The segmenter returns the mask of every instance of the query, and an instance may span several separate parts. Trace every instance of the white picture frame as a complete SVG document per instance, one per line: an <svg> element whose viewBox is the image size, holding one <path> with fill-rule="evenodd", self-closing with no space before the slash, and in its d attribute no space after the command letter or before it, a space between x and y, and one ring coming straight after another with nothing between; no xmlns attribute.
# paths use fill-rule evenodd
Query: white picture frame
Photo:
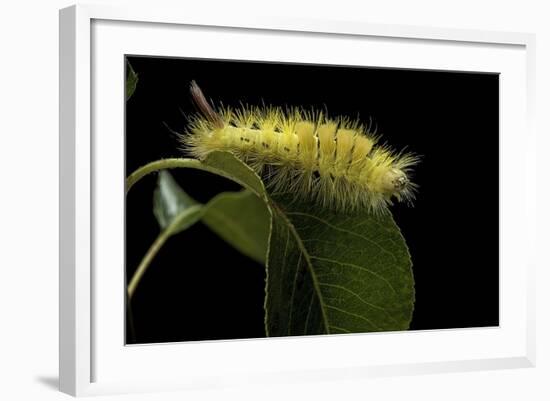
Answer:
<svg viewBox="0 0 550 401"><path fill-rule="evenodd" d="M76 396L86 395L221 387L245 383L281 383L299 380L316 380L535 366L534 303L534 259L530 259L535 236L535 135L532 126L534 106L534 35L530 34L370 24L366 22L302 20L256 16L186 14L180 10L166 10L153 7L114 8L96 5L79 5L60 10L60 390ZM124 228L115 223L108 232L102 218L122 223L124 191L122 169L124 131L121 127L123 95L122 54L183 55L264 60L287 60L310 57L309 61L331 62L288 42L328 46L337 37L344 63L363 65L364 59L346 54L346 43L369 47L374 65L407 68L425 68L501 72L501 238L500 327L494 328L444 330L398 333L227 341L125 347L121 334L124 313L123 268L120 245ZM232 55L216 44L224 35L236 44ZM177 47L178 35L200 41L200 46ZM254 49L254 35L261 35L264 50ZM104 268L107 263L118 266L109 273ZM322 361L314 355L321 347L324 351ZM368 349L368 358L361 352L341 352ZM383 352L390 345L394 353ZM133 369L141 360L140 371ZM97 133L109 131L109 137ZM263 363L269 357L270 367Z"/></svg>

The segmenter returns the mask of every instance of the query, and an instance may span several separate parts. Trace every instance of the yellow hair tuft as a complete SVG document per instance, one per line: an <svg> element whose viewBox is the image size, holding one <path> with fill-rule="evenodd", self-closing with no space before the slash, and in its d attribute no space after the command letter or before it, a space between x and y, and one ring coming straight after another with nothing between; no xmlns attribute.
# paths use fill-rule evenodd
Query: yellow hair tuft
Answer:
<svg viewBox="0 0 550 401"><path fill-rule="evenodd" d="M213 109L203 101L198 103L201 113L191 117L188 132L180 137L186 150L195 157L202 159L212 151L221 150L231 152L251 166L266 179L267 187L270 191L291 193L298 199L315 201L324 207L342 210L368 209L374 213L386 213L393 200L411 202L417 187L410 179L412 167L418 163L418 157L408 153L397 153L385 146L377 146L377 138L358 121L343 117L328 119L323 112L308 111L298 108L284 110L274 107L258 108L244 105L236 109L223 106L215 116Z"/></svg>

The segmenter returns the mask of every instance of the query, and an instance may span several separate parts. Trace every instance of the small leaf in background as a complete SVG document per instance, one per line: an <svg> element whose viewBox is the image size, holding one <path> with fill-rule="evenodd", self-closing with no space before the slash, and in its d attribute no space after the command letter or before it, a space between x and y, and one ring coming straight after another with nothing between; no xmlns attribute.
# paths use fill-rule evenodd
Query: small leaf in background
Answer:
<svg viewBox="0 0 550 401"><path fill-rule="evenodd" d="M159 172L157 187L154 194L153 210L160 227L165 230L177 220L178 225L170 227L170 234L173 235L186 229L201 220L214 232L236 249L245 255L261 263L265 263L269 233L270 217L266 204L248 189L238 192L223 192L214 197L205 205L200 204L192 198L181 188L168 171L164 170ZM185 218L180 217L185 213Z"/></svg>
<svg viewBox="0 0 550 401"><path fill-rule="evenodd" d="M132 96L136 89L138 81L138 76L133 69L131 65L127 60L126 62L127 69L126 74L126 100L127 100Z"/></svg>
<svg viewBox="0 0 550 401"><path fill-rule="evenodd" d="M175 234L189 227L202 217L202 205L200 204L183 191L168 171L164 170L159 172L157 187L154 193L153 202L153 212L161 228L166 229L182 213L187 210L191 209L194 213L189 214L189 219L179 219L181 224L172 228L171 234Z"/></svg>
<svg viewBox="0 0 550 401"><path fill-rule="evenodd" d="M205 207L205 212L202 220L210 229L240 252L265 265L270 225L270 215L265 202L259 199L255 194L247 189L237 193L225 192L213 198Z"/></svg>
<svg viewBox="0 0 550 401"><path fill-rule="evenodd" d="M250 191L245 189L239 192L226 192L218 194L205 205L199 203L188 195L177 183L168 171L162 169L159 173L153 200L153 212L159 224L161 231L137 267L128 285L128 293L131 298L152 261L168 239L174 235L185 230L201 220L230 245L242 253L257 261L265 264L270 223L270 217L266 204ZM198 167L210 172L211 168ZM246 180L246 173L242 178Z"/></svg>
<svg viewBox="0 0 550 401"><path fill-rule="evenodd" d="M132 298L141 280L152 261L168 239L175 234L184 230L199 221L203 214L203 206L195 201L184 192L177 184L168 172L162 170L159 174L157 187L153 197L153 211L160 225L161 231L142 259L136 270L131 278L127 289L129 298Z"/></svg>

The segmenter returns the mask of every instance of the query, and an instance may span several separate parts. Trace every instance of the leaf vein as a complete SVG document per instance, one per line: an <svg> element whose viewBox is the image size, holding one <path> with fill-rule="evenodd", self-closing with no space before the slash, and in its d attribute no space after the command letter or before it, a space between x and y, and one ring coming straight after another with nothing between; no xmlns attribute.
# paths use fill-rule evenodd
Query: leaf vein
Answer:
<svg viewBox="0 0 550 401"><path fill-rule="evenodd" d="M311 255L310 258L314 259L344 266L347 266L359 269L369 273L374 276L383 281L395 292L393 293L397 293L397 292L390 282L387 279L373 271L363 266L358 265L350 263L342 262L326 258Z"/></svg>
<svg viewBox="0 0 550 401"><path fill-rule="evenodd" d="M335 230L349 234L355 236L364 240L374 245L384 252L391 256L395 261L396 259L394 254L388 250L372 239L352 231L336 226L329 222L323 219L308 213L298 212L287 212L288 215L298 215L308 217L312 219L316 220L322 223Z"/></svg>
<svg viewBox="0 0 550 401"><path fill-rule="evenodd" d="M398 323L392 316L388 311L387 309L378 305L374 304L371 303L367 301L358 294L355 292L343 286L338 285L334 284L326 283L321 282L320 284L321 286L330 287L342 290L352 295L358 299L363 303L375 309L381 310L381 311L385 312L390 319L395 322Z"/></svg>
<svg viewBox="0 0 550 401"><path fill-rule="evenodd" d="M372 322L372 321L365 317L345 310L331 305L326 305L327 308L335 310L341 313L349 315L357 318L362 320L366 322L376 329L379 330L383 330Z"/></svg>
<svg viewBox="0 0 550 401"><path fill-rule="evenodd" d="M323 322L324 327L327 334L331 333L330 332L328 318L325 308L326 308L320 289L319 284L309 253L305 247L293 224L284 213L279 208L276 204L272 203L271 204L285 223L287 224L287 229L289 229L295 239L297 244L300 251L300 254L304 256L313 284L314 288L319 300Z"/></svg>

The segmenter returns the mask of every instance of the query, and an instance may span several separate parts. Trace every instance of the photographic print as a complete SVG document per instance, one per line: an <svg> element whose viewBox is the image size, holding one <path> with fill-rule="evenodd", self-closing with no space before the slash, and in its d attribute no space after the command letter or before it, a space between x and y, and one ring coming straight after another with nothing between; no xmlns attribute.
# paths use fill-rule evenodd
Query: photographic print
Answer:
<svg viewBox="0 0 550 401"><path fill-rule="evenodd" d="M205 59L135 56L126 56L125 158L126 162L126 344L132 344L420 330L499 326L499 75L487 73Z"/></svg>

